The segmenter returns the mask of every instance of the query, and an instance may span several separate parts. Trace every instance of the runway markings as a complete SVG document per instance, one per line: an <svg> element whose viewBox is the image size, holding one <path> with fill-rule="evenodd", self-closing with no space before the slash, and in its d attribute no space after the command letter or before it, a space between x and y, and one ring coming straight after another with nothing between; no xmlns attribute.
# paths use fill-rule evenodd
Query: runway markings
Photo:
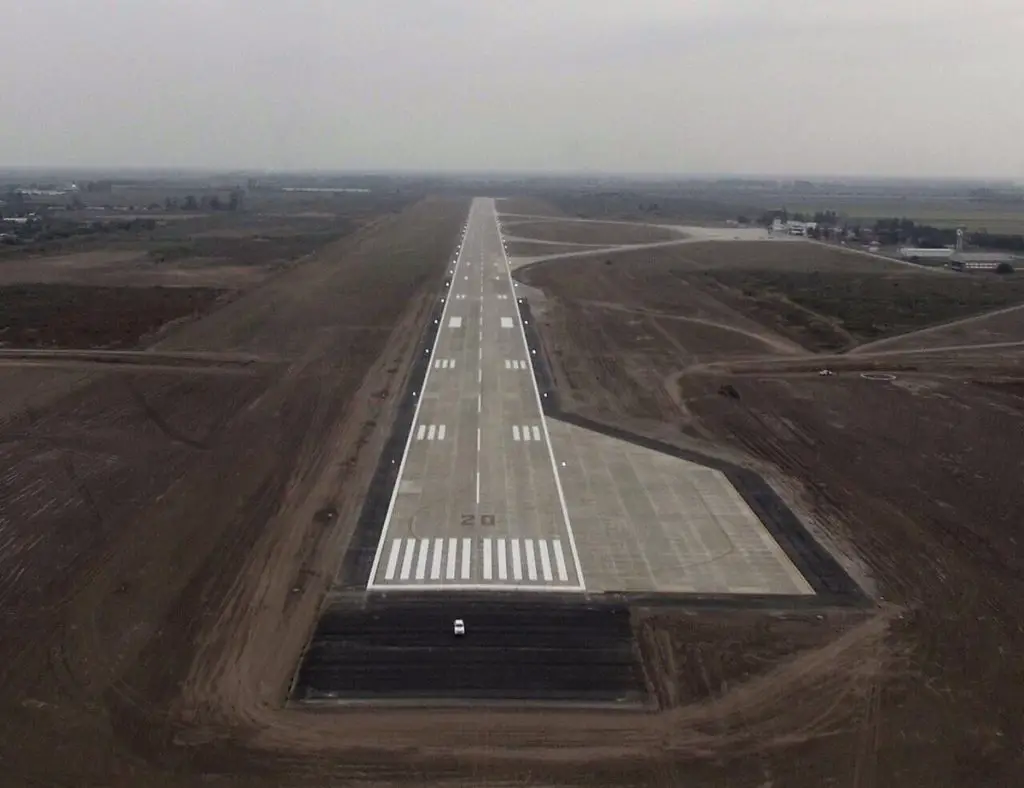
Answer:
<svg viewBox="0 0 1024 788"><path fill-rule="evenodd" d="M513 319L510 317L501 317L501 328L513 328L514 326Z"/></svg>
<svg viewBox="0 0 1024 788"><path fill-rule="evenodd" d="M528 538L524 542L527 561L527 568L528 576L531 581L535 581L537 578L536 562L535 560L533 540Z"/></svg>
<svg viewBox="0 0 1024 788"><path fill-rule="evenodd" d="M543 439L540 429L537 425L512 425L513 441L535 441L539 442Z"/></svg>
<svg viewBox="0 0 1024 788"><path fill-rule="evenodd" d="M449 328L460 328L462 325L462 316L454 316L450 318Z"/></svg>
<svg viewBox="0 0 1024 788"><path fill-rule="evenodd" d="M441 569L441 564L443 556L443 546L444 540L441 538L434 538L434 550L430 576L432 580L436 580L440 579Z"/></svg>
<svg viewBox="0 0 1024 788"><path fill-rule="evenodd" d="M435 538L392 538L384 576L385 583L392 582L443 586L442 573L447 584L454 585L467 581L497 585L507 584L509 580L519 584L554 585L567 585L569 581L561 539L511 538ZM477 577L472 577L476 556L481 561ZM551 559L554 554L554 567Z"/></svg>
<svg viewBox="0 0 1024 788"><path fill-rule="evenodd" d="M522 567L520 551L519 539L515 538L511 538L513 580L522 580Z"/></svg>
<svg viewBox="0 0 1024 788"><path fill-rule="evenodd" d="M472 548L472 538L464 538L462 541L462 558L461 575L463 580L467 580L470 579Z"/></svg>
<svg viewBox="0 0 1024 788"><path fill-rule="evenodd" d="M446 436L446 425L428 425L420 424L416 433L416 441L426 440L430 441L437 440L444 440Z"/></svg>
<svg viewBox="0 0 1024 788"><path fill-rule="evenodd" d="M498 300L507 300L508 297L507 294L500 294L497 296Z"/></svg>
<svg viewBox="0 0 1024 788"><path fill-rule="evenodd" d="M454 369L456 364L456 359L443 359L435 361L434 366L435 369Z"/></svg>
<svg viewBox="0 0 1024 788"><path fill-rule="evenodd" d="M520 360L511 360L505 359L505 369L523 370L527 369L527 362Z"/></svg>
<svg viewBox="0 0 1024 788"><path fill-rule="evenodd" d="M458 294L455 296L456 300L463 300L467 298L466 294Z"/></svg>
<svg viewBox="0 0 1024 788"><path fill-rule="evenodd" d="M457 539L453 538L448 538L448 547L446 571L446 578L449 580L454 580L455 576L455 570L457 546Z"/></svg>

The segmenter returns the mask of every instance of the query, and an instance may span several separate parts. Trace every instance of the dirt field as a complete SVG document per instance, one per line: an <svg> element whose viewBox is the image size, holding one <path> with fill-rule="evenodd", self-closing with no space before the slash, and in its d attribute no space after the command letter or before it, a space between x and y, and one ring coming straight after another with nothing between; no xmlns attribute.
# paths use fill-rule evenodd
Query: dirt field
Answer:
<svg viewBox="0 0 1024 788"><path fill-rule="evenodd" d="M926 786L1007 786L1020 774L1023 709L1019 600L1024 589L1024 555L1017 536L1024 353L908 354L866 354L857 364L900 368L896 381L868 381L853 372L820 379L818 357L689 279L643 256L608 266L578 259L528 268L521 276L548 293L534 310L567 406L666 440L710 444L760 467L844 554L846 563L884 600L871 610L763 611L637 609L632 612L649 685L665 709L656 714L450 710L314 713L285 706L286 691L363 499L417 341L465 217L465 202L428 200L363 228L200 319L171 331L150 350L164 369L15 369L0 393L0 784L99 786L547 785ZM244 365L186 365L196 353L246 355Z"/></svg>
<svg viewBox="0 0 1024 788"><path fill-rule="evenodd" d="M0 287L0 347L126 348L135 346L146 336L175 320L197 316L213 309L230 294L222 290L187 288L116 288L53 284Z"/></svg>
<svg viewBox="0 0 1024 788"><path fill-rule="evenodd" d="M714 282L733 275L753 300L765 297L768 282L788 281L786 289L839 321L853 309L873 324L896 331L1021 299L1015 283L991 279L835 271L839 258L824 256L818 274L813 260L766 256L761 270L753 249L724 243L719 253L709 244L697 256L674 250L612 265L577 258L540 264L520 271L521 280L544 291L543 308L534 309L559 386L575 411L666 440L714 446L760 468L814 525L880 603L862 619L818 628L818 638L798 626L780 628L775 616L750 613L740 628L725 613L683 618L671 613L640 630L645 650L666 670L660 690L684 705L707 695L724 716L704 733L716 760L697 758L689 775L727 785L984 786L1011 785L1022 771L1024 630L1017 600L1024 591L1024 543L1020 542L1020 483L1024 467L1024 347L984 348L990 340L1016 338L1024 331L1024 310L1014 310L864 345L861 354L834 357L836 376L820 378L821 355L786 348L790 338L777 329L776 313L753 310ZM760 665L763 652L772 669L756 678L744 672L744 659ZM692 330L697 319L732 325L732 330ZM892 381L863 379L861 370L891 371ZM874 333L849 331L848 347ZM716 748L725 741L737 747L725 757ZM907 308L917 295L920 315ZM827 677L812 666L830 664ZM712 272L700 275L699 260Z"/></svg>
<svg viewBox="0 0 1024 788"><path fill-rule="evenodd" d="M503 233L519 237L554 242L611 245L644 243L682 238L682 234L667 228L653 226L581 221L520 221L512 217L502 219Z"/></svg>

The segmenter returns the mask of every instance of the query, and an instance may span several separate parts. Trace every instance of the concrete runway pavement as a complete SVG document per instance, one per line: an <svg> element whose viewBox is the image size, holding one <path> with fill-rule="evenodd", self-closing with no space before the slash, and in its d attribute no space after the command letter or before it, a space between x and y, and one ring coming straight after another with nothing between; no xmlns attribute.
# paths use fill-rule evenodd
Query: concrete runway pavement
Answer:
<svg viewBox="0 0 1024 788"><path fill-rule="evenodd" d="M451 281L425 380L370 576L369 589L527 589L568 591L586 590L571 528L520 320L508 263L501 243L493 199L474 199L458 256L450 268Z"/></svg>

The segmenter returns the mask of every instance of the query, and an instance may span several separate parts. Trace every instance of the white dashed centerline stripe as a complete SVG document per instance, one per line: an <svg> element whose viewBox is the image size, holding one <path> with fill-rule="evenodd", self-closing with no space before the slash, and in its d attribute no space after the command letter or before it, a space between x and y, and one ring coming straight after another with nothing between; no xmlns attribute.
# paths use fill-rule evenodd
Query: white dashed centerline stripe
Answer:
<svg viewBox="0 0 1024 788"><path fill-rule="evenodd" d="M385 576L385 580L393 580L396 572L398 561L400 556L402 543L401 539L393 539L391 545Z"/></svg>

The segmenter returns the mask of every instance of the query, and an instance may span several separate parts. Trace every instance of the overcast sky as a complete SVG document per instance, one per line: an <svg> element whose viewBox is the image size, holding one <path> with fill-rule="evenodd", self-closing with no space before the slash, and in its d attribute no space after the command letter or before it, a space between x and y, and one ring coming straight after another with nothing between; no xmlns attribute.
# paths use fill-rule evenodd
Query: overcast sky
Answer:
<svg viewBox="0 0 1024 788"><path fill-rule="evenodd" d="M169 166L173 167L776 173L1024 177L1024 2L1017 0L459 0L0 0L0 56L5 67L0 96L0 165Z"/></svg>

